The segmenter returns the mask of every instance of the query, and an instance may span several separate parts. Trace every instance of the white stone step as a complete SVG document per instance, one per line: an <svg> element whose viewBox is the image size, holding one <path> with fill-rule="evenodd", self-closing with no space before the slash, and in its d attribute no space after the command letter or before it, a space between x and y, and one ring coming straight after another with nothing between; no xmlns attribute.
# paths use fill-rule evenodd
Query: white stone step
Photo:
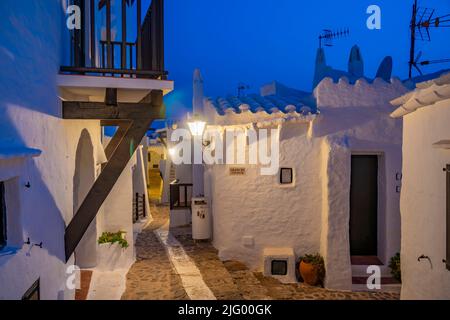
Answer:
<svg viewBox="0 0 450 320"><path fill-rule="evenodd" d="M368 276L369 274L367 271L369 267L369 265L352 265L352 276L355 277L359 277ZM391 277L390 268L387 266L383 265L379 265L382 277Z"/></svg>

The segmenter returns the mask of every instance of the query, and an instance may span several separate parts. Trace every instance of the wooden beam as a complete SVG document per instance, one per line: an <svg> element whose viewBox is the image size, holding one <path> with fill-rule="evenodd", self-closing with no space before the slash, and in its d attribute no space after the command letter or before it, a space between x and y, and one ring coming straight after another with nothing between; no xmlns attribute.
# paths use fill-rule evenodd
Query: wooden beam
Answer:
<svg viewBox="0 0 450 320"><path fill-rule="evenodd" d="M95 29L96 25L95 14L95 0L90 0L90 41L91 61L91 67L96 67L96 42Z"/></svg>
<svg viewBox="0 0 450 320"><path fill-rule="evenodd" d="M98 4L98 9L100 10L106 5L106 1L108 0L100 0Z"/></svg>
<svg viewBox="0 0 450 320"><path fill-rule="evenodd" d="M137 6L136 4L137 12L137 27L136 25L137 30L136 49L136 69L141 71L142 67L142 27L141 23L142 18L141 13L142 8L141 7L141 0L137 0Z"/></svg>
<svg viewBox="0 0 450 320"><path fill-rule="evenodd" d="M109 194L152 123L159 115L162 108L162 102L163 92L154 90L151 95L151 104L134 104L120 105L117 107L110 107L103 104L94 104L94 109L83 109L96 111L90 112L88 118L82 119L93 119L96 114L100 120L104 119L104 114L98 111L98 105L101 105L100 110L114 108L118 109L115 115L119 116L128 117L129 123L125 125L122 122L121 129L116 133L118 135L114 143L108 151L109 155L109 160L87 195L70 223L67 227L65 233L65 257L67 263L91 223L96 216L98 211ZM67 103L68 109L72 110L72 108L86 103ZM105 119L119 119L110 116ZM125 111L126 107L132 109L132 111Z"/></svg>
<svg viewBox="0 0 450 320"><path fill-rule="evenodd" d="M104 103L88 102L75 102L63 101L63 119L94 120L128 120L141 119L146 117L150 117L153 119L162 119L164 116L163 107L161 104L160 108L154 108L152 103L120 103L116 106L108 105Z"/></svg>
<svg viewBox="0 0 450 320"><path fill-rule="evenodd" d="M111 106L117 106L117 88L106 88L105 96L105 100L104 101L106 105Z"/></svg>
<svg viewBox="0 0 450 320"><path fill-rule="evenodd" d="M109 161L120 143L132 124L132 122L126 122L120 124L116 132L109 143L105 149L105 153L108 160Z"/></svg>
<svg viewBox="0 0 450 320"><path fill-rule="evenodd" d="M107 68L114 68L112 41L112 37L111 30L112 26L111 9L111 0L106 0L106 32L107 52Z"/></svg>
<svg viewBox="0 0 450 320"><path fill-rule="evenodd" d="M126 69L126 58L127 40L126 42L127 36L127 25L126 27L127 21L127 17L126 13L127 7L127 2L126 0L122 0L122 34L121 55L121 67L122 69ZM133 69L131 65L129 69Z"/></svg>
<svg viewBox="0 0 450 320"><path fill-rule="evenodd" d="M123 124L128 122L128 120L101 120L100 123L101 126L104 126L117 127Z"/></svg>
<svg viewBox="0 0 450 320"><path fill-rule="evenodd" d="M137 75L142 77L153 78L164 77L168 75L168 71L163 71L141 70L137 70L105 68L99 68L81 67L61 66L60 69L61 72L78 73L82 74L89 73L97 73L118 74Z"/></svg>

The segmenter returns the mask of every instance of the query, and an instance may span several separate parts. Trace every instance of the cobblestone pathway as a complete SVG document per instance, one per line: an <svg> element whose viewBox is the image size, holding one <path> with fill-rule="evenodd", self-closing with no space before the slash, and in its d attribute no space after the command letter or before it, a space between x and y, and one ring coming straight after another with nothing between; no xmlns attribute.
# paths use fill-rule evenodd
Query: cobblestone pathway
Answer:
<svg viewBox="0 0 450 320"><path fill-rule="evenodd" d="M196 243L192 240L189 227L170 229L171 233L182 246L186 253L200 271L205 283L217 299L238 300L260 300L273 299L290 300L294 299L321 300L396 300L400 298L397 293L379 292L351 292L335 291L298 284L283 284L273 278L265 277L260 273L251 272L244 264L234 261L223 262L219 260L217 251L211 244L200 242ZM127 288L122 299L189 299L183 287L180 276L175 272L164 247L153 231L164 225L168 218L168 207L151 206L154 221L138 236L136 244L137 260L127 275Z"/></svg>
<svg viewBox="0 0 450 320"><path fill-rule="evenodd" d="M314 287L302 284L282 284L277 280L269 277L265 277L260 273L255 273L256 277L267 290L269 295L274 299L283 300L399 300L399 294L391 292L359 292L337 291Z"/></svg>
<svg viewBox="0 0 450 320"><path fill-rule="evenodd" d="M124 300L180 300L189 299L182 285L180 277L174 270L163 246L153 231L161 227L167 222L168 216L168 209L164 207L151 206L151 210L154 221L137 237L136 244L136 263L132 266L127 275L126 290L121 298Z"/></svg>
<svg viewBox="0 0 450 320"><path fill-rule="evenodd" d="M234 281L234 280L221 261L218 259L217 250L208 243L194 243L190 234L190 227L185 228L180 228L172 229L171 232L183 247L186 253L194 262L201 273L205 283L215 295L218 300L239 300L243 299L243 296Z"/></svg>

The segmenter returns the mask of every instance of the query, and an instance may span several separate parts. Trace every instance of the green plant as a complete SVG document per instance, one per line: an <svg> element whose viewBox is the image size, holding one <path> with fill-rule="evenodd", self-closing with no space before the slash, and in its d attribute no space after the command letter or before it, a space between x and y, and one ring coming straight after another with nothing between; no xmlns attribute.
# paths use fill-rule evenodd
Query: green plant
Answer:
<svg viewBox="0 0 450 320"><path fill-rule="evenodd" d="M390 259L389 267L391 270L391 275L394 276L392 277L400 282L401 282L401 268L400 257L400 253L398 253Z"/></svg>
<svg viewBox="0 0 450 320"><path fill-rule="evenodd" d="M304 261L302 262L307 263L317 266L324 265L324 260L322 256L318 253L314 254L307 254L301 257L300 256L300 261Z"/></svg>
<svg viewBox="0 0 450 320"><path fill-rule="evenodd" d="M323 257L318 253L314 253L316 254L306 254L298 259L300 264L302 262L310 264L316 267L317 269L318 274L320 282L323 285L325 277L325 266Z"/></svg>
<svg viewBox="0 0 450 320"><path fill-rule="evenodd" d="M100 244L112 243L111 244L117 243L124 249L129 247L128 241L124 238L124 234L127 233L123 231L119 231L115 233L107 232L103 232L103 234L99 237L98 242Z"/></svg>

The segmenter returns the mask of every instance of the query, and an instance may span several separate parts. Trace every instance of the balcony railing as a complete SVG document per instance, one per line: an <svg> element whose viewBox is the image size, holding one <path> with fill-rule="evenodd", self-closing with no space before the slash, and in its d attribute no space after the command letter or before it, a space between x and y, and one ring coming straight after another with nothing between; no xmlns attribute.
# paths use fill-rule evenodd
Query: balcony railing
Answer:
<svg viewBox="0 0 450 320"><path fill-rule="evenodd" d="M133 223L137 222L141 219L146 218L147 214L146 209L146 204L145 206L146 201L145 194L143 194L135 193L135 195L133 201Z"/></svg>
<svg viewBox="0 0 450 320"><path fill-rule="evenodd" d="M79 6L81 11L81 22L82 26L80 30L74 29L71 33L71 64L60 68L62 73L143 78L166 79L167 73L164 69L164 0L153 0L143 20L141 15L142 7L142 0L117 0L121 5L121 22L119 26L114 25L114 29L121 29L121 39L113 39L112 10L111 0L71 0L71 4ZM127 18L127 10L128 6L135 6L136 12L136 19ZM96 20L97 13L105 11L105 25L99 24ZM130 41L127 32L131 27L136 29L135 41ZM102 36L97 36L98 32Z"/></svg>
<svg viewBox="0 0 450 320"><path fill-rule="evenodd" d="M170 210L185 209L190 208L191 204L192 194L192 190L193 184L180 183L177 179L170 184Z"/></svg>

